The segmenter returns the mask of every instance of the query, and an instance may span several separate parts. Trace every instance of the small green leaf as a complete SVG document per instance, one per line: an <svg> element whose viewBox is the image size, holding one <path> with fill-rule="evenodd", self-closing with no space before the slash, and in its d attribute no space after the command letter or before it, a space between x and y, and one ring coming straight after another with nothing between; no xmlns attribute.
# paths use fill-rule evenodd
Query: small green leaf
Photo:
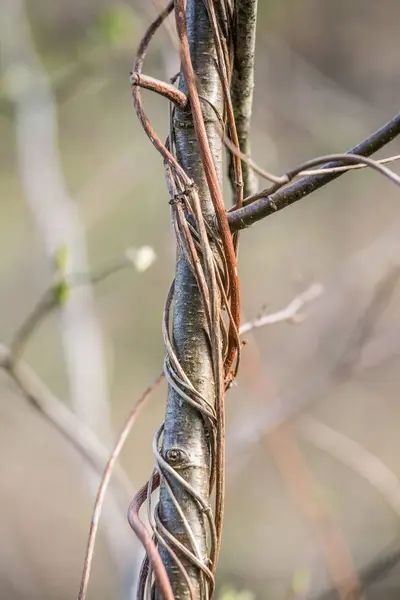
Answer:
<svg viewBox="0 0 400 600"><path fill-rule="evenodd" d="M65 273L66 271L68 259L68 249L66 245L61 245L63 246L60 246L56 253L55 258L55 268L57 272L61 273Z"/></svg>
<svg viewBox="0 0 400 600"><path fill-rule="evenodd" d="M64 306L68 300L69 296L69 287L68 283L64 278L54 284L53 289L56 303L60 306Z"/></svg>

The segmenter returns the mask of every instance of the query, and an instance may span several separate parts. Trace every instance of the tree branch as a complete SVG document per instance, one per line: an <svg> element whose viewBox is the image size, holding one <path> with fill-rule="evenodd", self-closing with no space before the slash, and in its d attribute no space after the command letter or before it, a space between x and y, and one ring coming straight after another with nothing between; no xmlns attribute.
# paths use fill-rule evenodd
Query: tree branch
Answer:
<svg viewBox="0 0 400 600"><path fill-rule="evenodd" d="M172 549L179 549L178 556L182 562L194 589L196 598L206 598L208 584L212 590L212 577L204 580L204 567L214 567L215 541L208 547L208 520L202 512L201 506L207 507L209 501L211 460L207 425L201 413L182 400L182 396L170 382L161 455L157 459L163 474L160 491L160 500L158 510L160 532L166 541L176 539L180 545L172 544ZM198 190L199 207L193 206L200 236L203 217L205 223L212 224L218 208L222 208L221 179L222 146L212 118L207 113L203 116L197 94L196 79L202 82L202 94L222 113L222 96L215 60L214 42L206 8L203 2L187 2L186 14L182 3L175 3L177 27L181 43L182 74L179 89L190 97L191 110L177 110L173 124L178 162L195 182ZM207 334L208 325L201 293L194 271L183 251L178 245L171 340L183 372L198 393L213 407L217 393L210 338ZM160 546L160 552L170 578L174 594L182 598L190 598L190 590L185 579L177 568L174 558L165 547ZM185 548L200 559L201 571L188 557ZM228 243L230 236L229 227L225 219L225 233ZM207 263L208 249L204 247L203 261ZM218 315L219 307L214 307L214 318ZM213 274L208 264L207 274ZM209 293L214 294L212 284ZM202 216L197 214L200 207ZM211 557L211 562L204 557Z"/></svg>
<svg viewBox="0 0 400 600"><path fill-rule="evenodd" d="M302 317L300 312L302 308L323 294L324 290L322 284L313 284L306 290L295 298L284 308L274 313L264 314L250 321L248 321L242 324L239 330L240 335L242 335L256 329L269 325L280 323L287 321L295 322Z"/></svg>
<svg viewBox="0 0 400 600"><path fill-rule="evenodd" d="M24 396L35 410L39 411L44 417L81 455L94 470L96 474L101 473L108 458L109 451L90 428L77 418L72 411L55 396L29 365L20 360L17 365L12 363L10 350L4 346L0 344L0 366L14 381ZM129 496L133 491L128 477L122 469L118 468L118 477L121 489Z"/></svg>
<svg viewBox="0 0 400 600"><path fill-rule="evenodd" d="M239 0L235 14L235 31L234 38L235 42L233 70L231 88L231 94L236 123L240 151L245 155L250 156L250 125L252 110L254 82L254 59L256 34L257 0ZM257 186L257 180L251 167L246 163L242 161L243 190L244 198L256 192ZM233 164L233 157L232 154L229 169L232 180Z"/></svg>
<svg viewBox="0 0 400 600"><path fill-rule="evenodd" d="M343 173L339 172L329 173L305 177L298 181L267 196L265 196L242 208L229 213L228 218L231 229L234 232L248 227L258 221L290 205L317 190L342 175ZM400 133L400 113L366 139L350 150L348 154L353 154L367 157L378 151L397 137ZM343 166L343 162L328 163L325 167L329 168Z"/></svg>

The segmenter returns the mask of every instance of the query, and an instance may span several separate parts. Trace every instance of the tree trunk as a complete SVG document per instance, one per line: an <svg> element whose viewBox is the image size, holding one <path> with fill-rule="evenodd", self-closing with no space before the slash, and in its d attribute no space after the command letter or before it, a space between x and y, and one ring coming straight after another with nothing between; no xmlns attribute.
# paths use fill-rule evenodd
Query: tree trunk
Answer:
<svg viewBox="0 0 400 600"><path fill-rule="evenodd" d="M196 280L182 251L179 247L177 251L172 335L172 340L179 362L195 388L211 405L215 405L215 389L211 354L204 308ZM188 482L208 506L209 502L211 467L210 441L205 421L200 412L181 399L173 387L169 388L161 456ZM163 526L182 544L192 552L194 543L203 564L210 569L210 552L207 519L198 502L174 477L167 476L167 486L162 477L158 513ZM222 91L216 65L216 54L207 12L203 0L187 0L187 25L191 57L200 96L206 98L222 115L223 107ZM199 149L190 108L176 111L173 125L176 138L177 156L179 163L196 184L205 221L215 230L215 217L213 205L199 154ZM214 112L205 101L202 106L208 139L219 181L222 187L222 145ZM160 545L160 551L176 598L190 598L189 586L169 552ZM200 575L200 570L172 545L188 574L196 598L207 598L210 592L208 583ZM168 485L172 491L194 536L189 536L183 520L174 503ZM182 73L180 79L180 90L188 93Z"/></svg>

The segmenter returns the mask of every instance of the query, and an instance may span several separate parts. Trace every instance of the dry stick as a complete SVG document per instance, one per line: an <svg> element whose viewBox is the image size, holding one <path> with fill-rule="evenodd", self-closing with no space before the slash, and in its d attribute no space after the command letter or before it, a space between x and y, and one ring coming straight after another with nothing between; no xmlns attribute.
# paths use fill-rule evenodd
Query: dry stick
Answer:
<svg viewBox="0 0 400 600"><path fill-rule="evenodd" d="M371 167L383 174L389 178L395 180L396 176L392 170L380 170L378 165L383 165L400 160L400 155L396 155L379 160L369 161L360 155L341 154L321 156L306 162L292 172L289 172L283 175L276 175L267 171L261 167L250 157L239 151L235 145L229 138L224 131L223 123L221 118L212 104L209 104L217 116L221 127L220 132L221 138L224 144L234 156L241 158L242 162L247 165L258 174L265 179L271 181L274 185L245 198L242 203L243 208L265 197L270 197L284 186L297 177L332 174L338 176L352 170L362 168ZM357 163L333 167L324 167L320 169L308 169L307 165L324 163L328 160L333 160L334 155L343 162ZM236 212L238 207L234 206L228 210L228 215ZM354 156L359 157L356 162ZM201 96L200 100L205 100Z"/></svg>
<svg viewBox="0 0 400 600"><path fill-rule="evenodd" d="M296 319L300 317L300 311L307 305L322 295L324 291L322 284L313 284L301 294L295 298L284 308L274 313L263 315L257 318L242 324L239 331L240 335L247 333L250 331L270 325L280 323L287 321L296 322Z"/></svg>
<svg viewBox="0 0 400 600"><path fill-rule="evenodd" d="M216 491L215 510L215 522L217 538L215 555L212 561L213 572L215 572L217 564L221 541L224 506L225 484L225 432L224 379L221 348L220 310L219 299L217 296L217 285L214 265L212 262L212 252L208 240L202 215L199 200L194 205L195 214L199 227L203 226L203 231L201 235L203 255L208 268L213 301L212 305L211 322L211 330L210 334L212 359L215 387L216 432L216 454L213 467L214 473L212 477L212 482L215 476Z"/></svg>
<svg viewBox="0 0 400 600"><path fill-rule="evenodd" d="M145 75L134 72L132 72L130 81L132 86L138 86L147 89L167 98L172 103L179 108L184 108L187 103L187 98L185 94L179 90L173 85Z"/></svg>
<svg viewBox="0 0 400 600"><path fill-rule="evenodd" d="M283 175L275 175L267 171L258 165L253 159L239 151L221 128L221 136L227 148L236 156L241 158L244 163L251 167L254 171L265 179L270 181L275 184L269 188L264 189L244 199L242 205L247 206L258 200L273 194L297 177L320 175L324 175L329 173L339 175L351 170L369 167L374 168L391 179L395 179L396 175L389 169L379 169L379 165L383 165L400 159L400 155L395 155L386 159L374 160L368 160L360 155L356 155L349 153L343 153L327 155L323 155L307 161L299 166ZM336 167L324 167L320 169L316 169L306 168L315 165L327 163L328 159L330 161L336 160L344 162L355 163ZM232 213L238 209L234 206L227 212ZM354 156L358 156L358 161L355 160Z"/></svg>
<svg viewBox="0 0 400 600"><path fill-rule="evenodd" d="M86 551L78 598L78 600L85 600L89 581L97 532L98 530L100 517L104 502L107 489L116 464L121 452L141 410L149 399L152 393L157 387L163 379L163 374L160 374L154 382L145 391L136 403L125 423L123 427L108 461L103 474L98 490L93 511L90 528ZM161 561L161 565L154 565L155 572L159 569L165 569Z"/></svg>
<svg viewBox="0 0 400 600"><path fill-rule="evenodd" d="M219 301L216 294L217 284L216 274L218 271L214 264L212 252L208 240L205 222L202 213L199 199L195 189L192 194L193 211L199 229L200 245L209 279L210 294L207 289L204 290L205 281L203 272L199 270L200 262L195 245L189 233L189 229L186 220L183 215L182 208L179 204L174 204L174 216L178 217L179 229L184 231L189 253L189 264L193 264L196 274L197 284L203 296L203 302L210 330L211 349L215 383L216 395L224 394L222 359L220 353L220 345L219 332L220 322ZM222 480L218 473L218 465L224 466L223 454L224 444L223 434L224 430L224 415L220 416L218 412L218 402L216 402L217 442L217 458L212 470L210 489L212 489L216 477L217 483L217 493L216 506L220 507L220 500L218 496L218 483ZM218 539L212 544L213 548L210 554L212 566L215 570L218 547ZM214 424L214 416L212 413L210 421L212 427ZM214 431L213 428L210 432L210 439L213 440ZM177 236L178 242L183 246L180 236ZM191 490L193 497L197 497L195 491ZM166 347L171 351L170 345L167 341ZM175 367L182 371L179 363ZM181 377L187 378L185 374L181 372ZM197 409L203 411L200 404ZM212 575L209 583L213 584ZM213 297L210 303L209 296ZM211 454L215 456L214 449ZM224 293L223 287L220 294ZM168 381L172 384L170 377Z"/></svg>
<svg viewBox="0 0 400 600"><path fill-rule="evenodd" d="M178 557L177 553L171 548L163 537L165 534L168 538L169 531L163 526L157 510L155 517L153 516L151 502L151 494L154 486L153 480L157 473L159 472L155 469L148 483L147 496L147 514L148 520L153 531L153 535L158 544L161 544L167 551L173 559L180 572L185 580L189 590L191 600L195 600L195 593L188 574L182 562ZM169 486L168 480L164 478L164 484L168 487L171 497L180 516L187 532L190 535L192 543L192 547L196 554L199 564L199 568L204 568L198 548L194 537L186 518L173 493L171 486ZM179 542L180 547L186 549L184 545ZM158 527L162 532L162 535L157 529ZM176 538L173 538L176 543Z"/></svg>
<svg viewBox="0 0 400 600"><path fill-rule="evenodd" d="M322 175L315 175L303 178L289 186L274 193L270 196L261 198L250 205L234 211L228 215L229 222L232 232L245 228L269 215L290 205L342 175L344 173L330 172ZM394 139L400 134L400 112L399 114L362 142L350 150L351 154L362 156L369 156L379 150ZM333 167L342 166L342 162L325 165L329 169Z"/></svg>

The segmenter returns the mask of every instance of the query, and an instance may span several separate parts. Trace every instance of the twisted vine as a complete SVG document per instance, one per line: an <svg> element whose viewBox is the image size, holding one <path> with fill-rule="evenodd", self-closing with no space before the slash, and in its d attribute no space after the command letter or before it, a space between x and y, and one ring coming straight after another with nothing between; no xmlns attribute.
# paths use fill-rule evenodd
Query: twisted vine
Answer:
<svg viewBox="0 0 400 600"><path fill-rule="evenodd" d="M166 353L163 372L181 407L185 402L201 420L207 447L205 454L206 460L199 462L180 445L164 447L165 423L161 425L154 438L153 447L157 466L149 481L134 498L129 509L129 521L133 529L143 537L149 550L143 562L138 588L138 600L149 596L153 588L160 596L169 597L170 591L163 583L165 574L147 539L138 515L140 507L146 502L149 523L153 533L153 539L170 574L175 568L180 574L179 591L191 598L210 598L214 589L214 576L220 548L223 516L225 457L224 394L237 372L240 350L239 333L240 297L236 261L237 238L232 238L222 197L218 173L206 131L213 121L219 131L218 109L203 95L192 64L187 28L185 0L177 0L169 4L148 29L139 47L131 75L132 93L137 115L148 137L163 158L173 225L178 252L188 267L200 297L213 380L213 397L207 397L194 385L182 364L171 327L172 313L176 290L174 281L168 293L163 316L163 334ZM182 69L179 89L176 94L170 85L143 76L141 72L146 52L153 35L174 7L181 52ZM226 120L233 145L239 146L229 88L232 71L226 20L220 18L231 13L227 1L204 1L215 52L215 66L220 82L224 108L223 126ZM176 109L186 110L193 125L203 172L212 204L208 208L200 198L198 186L177 160ZM154 130L144 110L140 91L140 87L146 87L168 98L173 104L169 136L164 145ZM159 503L151 510L151 494L158 486L179 518L180 532L172 531L167 525ZM233 161L236 186L236 205L240 208L243 198L240 160L235 155ZM208 479L206 497L193 479L195 471ZM198 523L189 522L184 505L189 501L195 508ZM211 508L210 496L215 487L215 516ZM205 532L206 545L199 543L199 530Z"/></svg>

